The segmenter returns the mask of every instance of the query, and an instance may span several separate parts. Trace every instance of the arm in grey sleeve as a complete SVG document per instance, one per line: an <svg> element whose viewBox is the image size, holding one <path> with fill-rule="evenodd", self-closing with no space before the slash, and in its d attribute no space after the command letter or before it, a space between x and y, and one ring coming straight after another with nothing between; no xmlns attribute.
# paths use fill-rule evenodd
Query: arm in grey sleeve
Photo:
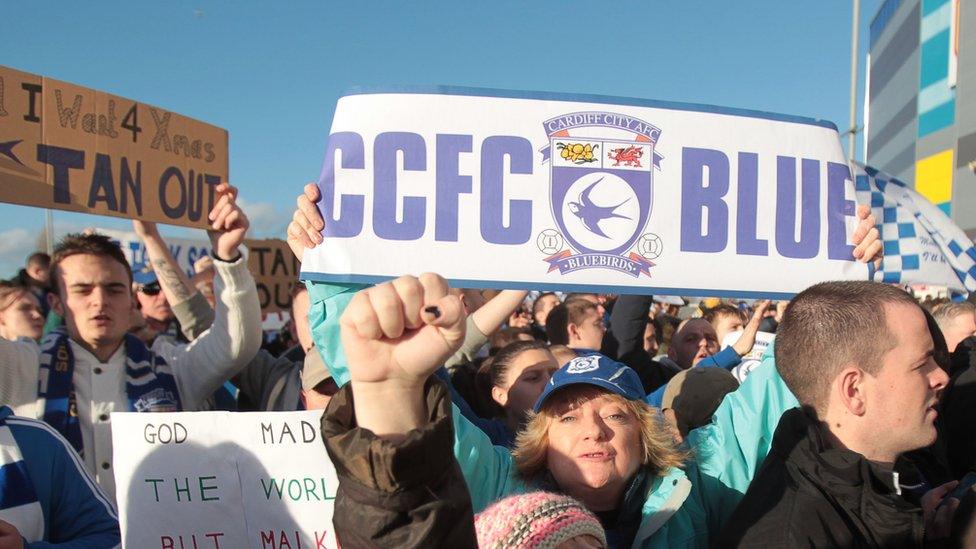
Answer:
<svg viewBox="0 0 976 549"><path fill-rule="evenodd" d="M214 319L214 310L201 292L197 291L186 300L171 306L182 332L189 341L193 341L212 326Z"/></svg>

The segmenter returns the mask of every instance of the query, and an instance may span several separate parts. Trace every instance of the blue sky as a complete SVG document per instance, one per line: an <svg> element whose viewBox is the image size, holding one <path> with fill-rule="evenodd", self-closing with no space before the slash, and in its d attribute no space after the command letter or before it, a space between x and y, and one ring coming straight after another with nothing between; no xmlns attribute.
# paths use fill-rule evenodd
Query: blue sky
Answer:
<svg viewBox="0 0 976 549"><path fill-rule="evenodd" d="M151 3L121 2L73 3L36 1L5 3L0 26L0 64L125 96L215 124L230 131L230 180L239 187L257 237L282 236L301 185L318 177L335 102L346 88L358 85L453 85L598 94L703 103L780 112L832 120L842 131L848 126L851 3L838 1L650 2L507 1L485 2L274 2L210 1ZM43 209L0 204L0 276L11 276L30 252L43 225ZM124 220L55 211L56 234L91 226L126 229L131 226ZM861 79L869 25L880 0L864 0L861 17ZM164 235L191 236L185 229L163 229Z"/></svg>

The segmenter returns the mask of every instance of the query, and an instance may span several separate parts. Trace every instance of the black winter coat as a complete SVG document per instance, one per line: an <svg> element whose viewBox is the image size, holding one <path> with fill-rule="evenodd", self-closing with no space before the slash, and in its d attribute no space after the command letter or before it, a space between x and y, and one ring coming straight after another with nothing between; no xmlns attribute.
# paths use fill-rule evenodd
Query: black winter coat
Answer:
<svg viewBox="0 0 976 549"><path fill-rule="evenodd" d="M826 448L816 421L800 408L785 412L775 432L771 449L745 495L729 519L715 546L722 547L762 547L766 549L782 547L921 547L924 540L924 524L921 509L905 501L896 491L893 473L873 463L854 451Z"/></svg>

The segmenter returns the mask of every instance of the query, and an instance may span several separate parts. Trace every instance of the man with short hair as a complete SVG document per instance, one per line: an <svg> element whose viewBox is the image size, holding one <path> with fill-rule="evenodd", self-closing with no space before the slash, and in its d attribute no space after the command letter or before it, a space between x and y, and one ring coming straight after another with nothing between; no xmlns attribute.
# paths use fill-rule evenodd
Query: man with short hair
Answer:
<svg viewBox="0 0 976 549"><path fill-rule="evenodd" d="M596 306L600 316L604 316L607 310L606 307L607 300L605 295L603 295L592 293L571 293L566 296L565 302L568 303L577 300L582 300L590 302Z"/></svg>
<svg viewBox="0 0 976 549"><path fill-rule="evenodd" d="M922 310L907 293L895 287L871 282L850 281L819 283L798 294L785 311L775 346L776 369L802 407L786 411L780 419L768 454L718 541L718 546L781 547L899 547L924 545L924 538L944 537L955 503L935 509L952 485L946 484L927 493L920 510L901 497L893 465L901 454L930 445L936 440L936 405L949 377L933 360L934 345Z"/></svg>
<svg viewBox="0 0 976 549"><path fill-rule="evenodd" d="M217 202L210 214L214 256L221 284L213 326L189 345L157 339L150 348L129 332L132 301L132 272L120 248L105 236L95 234L66 236L57 247L52 262L52 278L56 283L51 299L52 308L65 319L65 328L48 334L38 348L22 342L0 342L0 401L9 403L19 415L38 417L50 424L72 444L111 499L115 495L110 414L114 411L170 411L193 410L252 358L261 344L261 317L256 287L240 248L250 223L235 201L237 191L225 183L216 187Z"/></svg>
<svg viewBox="0 0 976 549"><path fill-rule="evenodd" d="M957 345L967 338L976 335L976 306L970 302L950 302L935 306L932 310L932 314L944 336L950 353L956 350Z"/></svg>
<svg viewBox="0 0 976 549"><path fill-rule="evenodd" d="M668 351L668 357L676 363L682 369L687 369L692 367L702 360L719 352L719 340L714 327L706 320L701 318L687 320L672 337L671 344Z"/></svg>
<svg viewBox="0 0 976 549"><path fill-rule="evenodd" d="M603 316L600 310L600 306L586 299L567 299L565 304L567 312L566 332L567 336L567 344L570 348L581 350L600 351L606 329Z"/></svg>

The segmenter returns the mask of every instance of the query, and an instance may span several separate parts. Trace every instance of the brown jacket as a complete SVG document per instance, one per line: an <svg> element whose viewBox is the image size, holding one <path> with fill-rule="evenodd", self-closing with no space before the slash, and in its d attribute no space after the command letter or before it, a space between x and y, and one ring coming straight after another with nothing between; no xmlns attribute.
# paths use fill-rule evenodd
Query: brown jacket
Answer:
<svg viewBox="0 0 976 549"><path fill-rule="evenodd" d="M460 468L453 455L454 439L450 395L442 382L433 377L424 386L429 422L422 428L408 433L405 439L395 444L377 437L371 431L357 427L351 384L346 384L332 399L321 420L323 439L339 479L333 521L340 544L344 549L374 547L441 547L464 548L477 546L471 500Z"/></svg>

